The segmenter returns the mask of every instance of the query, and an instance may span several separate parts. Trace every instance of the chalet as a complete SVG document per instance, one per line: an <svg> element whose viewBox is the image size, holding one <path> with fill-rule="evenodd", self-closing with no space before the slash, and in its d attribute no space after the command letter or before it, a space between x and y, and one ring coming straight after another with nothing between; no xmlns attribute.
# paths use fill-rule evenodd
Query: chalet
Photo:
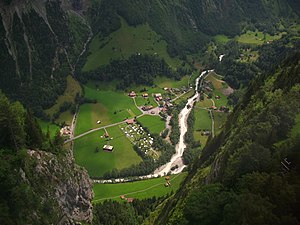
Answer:
<svg viewBox="0 0 300 225"><path fill-rule="evenodd" d="M214 106L209 107L214 110L217 110L217 108L218 107Z"/></svg>
<svg viewBox="0 0 300 225"><path fill-rule="evenodd" d="M149 94L148 96L148 93L143 93L143 95L141 95L145 98L148 98Z"/></svg>
<svg viewBox="0 0 300 225"><path fill-rule="evenodd" d="M134 198L127 198L127 202L130 203L132 203L134 200Z"/></svg>
<svg viewBox="0 0 300 225"><path fill-rule="evenodd" d="M168 87L164 87L164 88L162 89L166 91L170 89Z"/></svg>
<svg viewBox="0 0 300 225"><path fill-rule="evenodd" d="M127 119L126 122L128 125L134 124L135 123L134 119Z"/></svg>
<svg viewBox="0 0 300 225"><path fill-rule="evenodd" d="M222 97L219 96L217 95L214 97L218 100Z"/></svg>
<svg viewBox="0 0 300 225"><path fill-rule="evenodd" d="M152 107L154 106L149 105L151 106L143 106L142 109L144 111L148 111L154 108Z"/></svg>
<svg viewBox="0 0 300 225"><path fill-rule="evenodd" d="M132 91L127 95L130 97L136 97L136 93L133 91Z"/></svg>
<svg viewBox="0 0 300 225"><path fill-rule="evenodd" d="M107 151L112 152L114 148L113 146L109 145L104 145L103 148L104 151Z"/></svg>
<svg viewBox="0 0 300 225"><path fill-rule="evenodd" d="M124 200L126 199L125 195L121 195L120 197L123 201Z"/></svg>
<svg viewBox="0 0 300 225"><path fill-rule="evenodd" d="M101 121L99 120L98 119L97 124L101 124Z"/></svg>
<svg viewBox="0 0 300 225"><path fill-rule="evenodd" d="M162 96L158 97L157 96L156 101L162 101L163 100Z"/></svg>
<svg viewBox="0 0 300 225"><path fill-rule="evenodd" d="M153 97L157 98L162 97L161 93L157 93L153 95L155 96Z"/></svg>

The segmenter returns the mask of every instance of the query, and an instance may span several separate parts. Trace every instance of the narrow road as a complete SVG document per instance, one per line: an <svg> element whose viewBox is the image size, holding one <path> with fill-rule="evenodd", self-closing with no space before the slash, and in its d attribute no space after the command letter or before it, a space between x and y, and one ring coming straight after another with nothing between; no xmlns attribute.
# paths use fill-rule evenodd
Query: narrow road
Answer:
<svg viewBox="0 0 300 225"><path fill-rule="evenodd" d="M213 115L212 110L209 110L211 116L212 126L211 131L212 129L212 136L214 139L215 134L214 129L214 119Z"/></svg>
<svg viewBox="0 0 300 225"><path fill-rule="evenodd" d="M181 97L190 92L190 90L187 91L179 95L173 99L170 100L170 102L176 101L177 99Z"/></svg>
<svg viewBox="0 0 300 225"><path fill-rule="evenodd" d="M84 133L80 134L75 137L69 139L65 141L65 144L77 139L89 134L99 130L104 129L115 126L120 125L124 123L126 123L125 119L124 121L119 122L112 124L111 124L97 128L92 129ZM139 118L145 115L143 114L138 116L135 118Z"/></svg>
<svg viewBox="0 0 300 225"><path fill-rule="evenodd" d="M136 102L135 97L132 98L137 109L138 108L144 115L144 111L139 107L138 106Z"/></svg>

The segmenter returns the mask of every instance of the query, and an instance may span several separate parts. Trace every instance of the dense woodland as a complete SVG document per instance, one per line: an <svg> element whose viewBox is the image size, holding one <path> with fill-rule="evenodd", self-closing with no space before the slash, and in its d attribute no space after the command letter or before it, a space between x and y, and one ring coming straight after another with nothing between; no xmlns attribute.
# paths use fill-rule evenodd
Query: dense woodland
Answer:
<svg viewBox="0 0 300 225"><path fill-rule="evenodd" d="M37 187L43 190L44 184L28 182L35 176L33 174L34 162L30 160L27 154L27 149L38 149L58 155L63 153L62 147L63 141L58 133L53 140L49 139L49 134L43 134L35 118L31 112L26 110L19 102L10 102L4 94L0 91L0 157L0 187L1 191L0 196L0 224L29 224L37 219L30 215L34 211L38 213L42 223L50 223L55 220L60 213L55 211L58 209L57 203L50 198L42 202L42 193L37 192ZM23 174L25 172L28 180L25 183Z"/></svg>
<svg viewBox="0 0 300 225"><path fill-rule="evenodd" d="M108 225L120 224L133 225L141 224L150 214L164 199L168 197L168 196L163 198L159 198L153 197L148 199L140 200L136 199L131 203L118 202L109 200L102 203L96 204L95 203L94 212L93 224L100 225L104 223ZM114 213L112 216L112 211Z"/></svg>
<svg viewBox="0 0 300 225"><path fill-rule="evenodd" d="M294 130L295 118L300 112L299 92L300 84L300 52L291 54L272 74L262 76L251 83L242 101L236 106L235 111L230 117L222 133L205 147L199 159L194 163L191 173L200 180L197 184L183 186L172 201L181 197L177 204L184 205L182 210L175 208L171 218L166 217L168 209L163 209L157 223L169 220L170 224L256 224L299 224L300 219L298 212L300 196L299 187L300 181L299 164L300 156L298 150L300 145L299 138L299 130ZM209 172L205 176L195 172L200 168Z"/></svg>
<svg viewBox="0 0 300 225"><path fill-rule="evenodd" d="M133 84L140 85L153 85L154 78L159 75L163 75L167 77L171 77L177 80L181 80L179 79L190 71L180 68L175 71L169 67L164 60L158 57L149 55L132 55L129 59L123 60L115 60L111 61L109 65L100 67L100 68L93 71L85 72L77 71L76 76L81 82L85 82L90 79L94 80L107 81L118 80L117 89L123 90L129 87Z"/></svg>

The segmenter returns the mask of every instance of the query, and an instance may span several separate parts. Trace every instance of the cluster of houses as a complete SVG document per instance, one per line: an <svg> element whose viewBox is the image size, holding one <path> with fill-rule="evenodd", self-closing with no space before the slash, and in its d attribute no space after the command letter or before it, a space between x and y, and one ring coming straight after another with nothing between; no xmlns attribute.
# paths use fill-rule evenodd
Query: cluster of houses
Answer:
<svg viewBox="0 0 300 225"><path fill-rule="evenodd" d="M218 109L216 106L212 106L209 108L218 112L223 112L228 113L230 111L229 107L225 106L220 106Z"/></svg>
<svg viewBox="0 0 300 225"><path fill-rule="evenodd" d="M71 130L70 126L64 126L64 127L60 129L60 135L63 136L70 136L71 134Z"/></svg>

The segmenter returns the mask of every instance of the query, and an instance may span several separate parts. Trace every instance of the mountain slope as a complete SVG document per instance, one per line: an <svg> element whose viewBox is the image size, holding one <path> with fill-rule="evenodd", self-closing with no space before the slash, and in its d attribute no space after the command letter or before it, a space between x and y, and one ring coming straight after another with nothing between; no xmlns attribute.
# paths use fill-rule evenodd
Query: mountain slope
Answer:
<svg viewBox="0 0 300 225"><path fill-rule="evenodd" d="M188 177L182 185L181 189L175 196L167 202L156 220L155 224L283 224L300 224L300 219L297 210L300 201L299 152L299 128L300 91L300 53L297 52L284 61L275 72L266 76L262 76L251 84L248 90L248 96L235 108L235 112L229 118L223 132L209 143L200 156L195 162Z"/></svg>
<svg viewBox="0 0 300 225"><path fill-rule="evenodd" d="M1 51L0 56L1 67L0 72L0 87L11 99L18 99L41 114L42 110L51 106L59 95L63 92L66 86L66 76L71 73L78 56L83 48L84 43L89 33L88 28L81 17L71 11L65 11L59 1L4 1L0 2L0 12L1 16L0 27L0 47ZM81 29L73 25L74 23L81 27Z"/></svg>

